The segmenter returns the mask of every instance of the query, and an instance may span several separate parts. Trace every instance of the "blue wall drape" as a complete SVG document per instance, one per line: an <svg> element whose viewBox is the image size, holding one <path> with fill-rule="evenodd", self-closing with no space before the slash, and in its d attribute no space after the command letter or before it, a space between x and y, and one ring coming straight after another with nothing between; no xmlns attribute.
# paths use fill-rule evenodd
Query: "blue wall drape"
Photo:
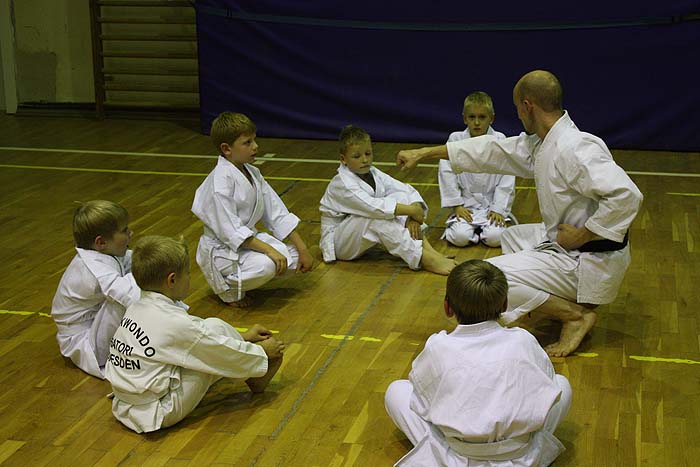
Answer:
<svg viewBox="0 0 700 467"><path fill-rule="evenodd" d="M534 69L548 69L557 75L564 86L564 105L580 129L600 136L613 148L700 151L700 92L695 64L700 54L700 1L676 1L643 6L629 0L615 2L592 0L585 2L488 2L478 5L454 1L417 2L373 1L336 2L200 0L196 1L199 54L201 115L202 131L207 132L214 117L223 110L243 111L257 123L259 135L277 137L335 139L341 127L351 122L364 128L378 141L443 142L451 131L462 129L462 101L469 92L480 89L492 95L496 111L495 128L511 136L522 130L512 103L512 87L522 74Z"/></svg>

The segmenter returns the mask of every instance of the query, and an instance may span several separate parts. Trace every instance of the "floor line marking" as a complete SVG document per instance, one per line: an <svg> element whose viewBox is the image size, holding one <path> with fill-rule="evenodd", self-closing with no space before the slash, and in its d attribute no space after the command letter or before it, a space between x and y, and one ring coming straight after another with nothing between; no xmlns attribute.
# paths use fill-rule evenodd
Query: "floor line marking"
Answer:
<svg viewBox="0 0 700 467"><path fill-rule="evenodd" d="M0 168L45 170L87 172L104 173L115 173L135 175L158 175L177 176L200 177L206 177L208 173L171 172L143 171L120 169L104 169L92 168L70 167L63 167L32 165L6 164L0 164ZM320 178L296 177L272 176L263 177L268 180L289 181L314 182L323 182L328 183L332 179ZM418 182L405 182L415 186L440 187L438 183ZM700 193L689 193L669 192L665 195L678 196L700 196ZM516 190L536 190L536 186L516 186ZM270 158L269 161L278 161L281 159ZM691 174L688 176L695 176Z"/></svg>
<svg viewBox="0 0 700 467"><path fill-rule="evenodd" d="M86 154L128 156L166 158L201 159L217 159L219 155L176 154L166 153L151 153L133 152L71 149L49 148L4 147L0 147L0 151L13 151L36 152ZM266 160L277 162L297 162L327 164L339 165L339 161L337 158L325 159L305 158L271 157ZM396 166L396 162L385 162L375 161L373 165L386 166ZM419 167L428 167L437 168L438 164L418 164ZM269 156L267 153L261 157ZM275 155L273 152L269 154Z"/></svg>
<svg viewBox="0 0 700 467"><path fill-rule="evenodd" d="M345 343L356 339L354 332L359 326L372 308L391 283L402 268L397 268L388 281L382 287L372 301L353 324L349 334L321 334L321 338L332 340L340 340L341 343L326 361L320 370L317 371L317 377L314 378L313 385L322 374L321 370L325 371L333 357ZM628 358L639 361L683 364L700 365L700 361L685 359L647 356L628 355ZM51 318L50 314L39 312L12 310L4 310L0 309L0 315L4 314L28 316L29 315L38 315L44 317ZM586 358L597 358L600 354L593 352L576 352L570 355ZM381 342L384 340L368 336L358 337L357 340L365 342ZM250 328L240 327L235 327L236 330L242 333L247 331ZM269 330L273 334L279 334L280 330ZM422 345L418 343L410 343L410 345Z"/></svg>
<svg viewBox="0 0 700 467"><path fill-rule="evenodd" d="M276 156L276 154L274 153L267 153L262 156L257 160L253 164L257 166L263 165L267 160L270 160Z"/></svg>
<svg viewBox="0 0 700 467"><path fill-rule="evenodd" d="M215 159L219 156L209 155L185 154L159 153L152 153L117 151L90 150L76 149L16 147L12 147L0 146L0 151L14 151L37 152L62 153L88 154L151 157L176 158L207 159ZM328 164L338 164L338 159L322 159L300 158L271 157L265 161L261 161L262 164L267 161L282 162L294 162ZM652 176L685 177L700 177L700 173L651 172L639 171L625 171L629 175ZM382 166L396 166L395 162L381 162L375 161L373 165ZM438 164L418 164L418 167L428 167L437 168Z"/></svg>

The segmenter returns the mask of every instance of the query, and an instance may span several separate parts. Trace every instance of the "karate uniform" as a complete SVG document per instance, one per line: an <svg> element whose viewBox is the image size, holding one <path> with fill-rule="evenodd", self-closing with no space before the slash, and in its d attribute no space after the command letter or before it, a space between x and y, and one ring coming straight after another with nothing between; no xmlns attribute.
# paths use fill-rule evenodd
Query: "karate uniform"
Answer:
<svg viewBox="0 0 700 467"><path fill-rule="evenodd" d="M112 340L106 376L113 388L112 412L119 421L136 432L148 432L173 425L181 420L197 406L211 385L223 377L241 379L264 376L268 368L268 360L262 346L245 341L233 327L218 318L203 319L187 314L187 305L174 301L160 293L144 291L140 300L128 308Z"/></svg>
<svg viewBox="0 0 700 467"><path fill-rule="evenodd" d="M473 243L481 242L490 247L497 247L501 245L500 238L506 227L491 224L487 216L490 210L508 219L510 214L515 192L515 177L510 175L462 172L458 174L454 173L448 160L440 160L439 165L439 172L438 176L441 199L441 208L453 208L457 206L462 206L469 209L472 213L472 221L468 222L463 219L458 219L453 212L446 221L446 229L442 238L455 245L461 247ZM470 133L468 128L463 131L451 133L447 142L459 141L470 138ZM501 139L505 138L505 134L495 131L490 125L486 134Z"/></svg>
<svg viewBox="0 0 700 467"><path fill-rule="evenodd" d="M532 335L520 328L505 329L493 320L472 325L458 325L452 333L440 332L429 337L424 349L413 362L409 380L394 381L388 388L385 397L386 410L392 419L414 445L413 449L394 465L403 467L465 467L513 467L548 466L565 448L553 433L568 411L571 401L571 388L565 377L556 374L550 360Z"/></svg>
<svg viewBox="0 0 700 467"><path fill-rule="evenodd" d="M58 328L57 339L62 355L71 359L75 365L91 375L104 379L104 367L109 354L109 343L127 307L139 298L140 290L131 273L131 253L129 249L124 257L115 257L92 250L76 248L77 253L62 276L53 300L51 314Z"/></svg>
<svg viewBox="0 0 700 467"><path fill-rule="evenodd" d="M411 269L419 269L422 255L422 240L414 240L405 226L407 217L394 215L397 203L409 205L415 202L421 203L427 217L427 206L418 192L411 186L395 179L374 167L369 169L375 183L375 189L341 163L337 174L330 182L320 202L321 222L321 233L320 246L325 263L337 260L351 260L360 256L373 246L380 244L393 255L402 258Z"/></svg>
<svg viewBox="0 0 700 467"><path fill-rule="evenodd" d="M294 246L282 242L298 226L299 218L288 211L281 199L263 178L259 170L253 165L245 165L253 179L253 183L231 162L220 155L216 166L196 190L192 211L204 224L204 232L199 241L196 258L205 278L215 293L225 302L240 301L246 292L260 287L276 276L276 265L267 255L241 246L244 241L253 236L271 246L287 258L288 271L293 271L297 268L298 252ZM274 236L256 230L256 224L261 220Z"/></svg>
<svg viewBox="0 0 700 467"><path fill-rule="evenodd" d="M452 169L456 172L467 171L510 174L534 179L544 224L517 225L509 228L502 234L502 248L505 255L487 260L503 270L509 282L509 309L502 316L504 323L510 323L543 304L551 294L579 303L606 304L614 300L630 261L629 245L615 251L593 252L567 251L556 243L558 225L564 223L586 228L597 235L614 242L623 242L630 226L638 212L643 197L637 187L614 161L605 143L596 136L580 131L565 112L541 141L537 135L521 135L500 140L489 136L448 143L447 148Z"/></svg>

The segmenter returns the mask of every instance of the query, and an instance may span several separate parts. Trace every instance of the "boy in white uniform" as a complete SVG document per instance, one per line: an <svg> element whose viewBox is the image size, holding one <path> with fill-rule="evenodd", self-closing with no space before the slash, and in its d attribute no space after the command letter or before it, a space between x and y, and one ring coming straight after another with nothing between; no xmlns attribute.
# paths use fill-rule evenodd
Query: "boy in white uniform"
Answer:
<svg viewBox="0 0 700 467"><path fill-rule="evenodd" d="M549 358L532 335L520 328L504 328L496 321L506 308L508 284L502 271L486 261L470 260L455 267L448 277L444 307L447 317L455 317L459 323L453 332L433 334L427 341L424 349L414 361L408 380L396 380L388 387L385 398L387 412L399 429L405 433L414 446L395 466L543 467L549 465L565 448L553 433L568 411L571 401L571 388L566 378L556 374Z"/></svg>
<svg viewBox="0 0 700 467"><path fill-rule="evenodd" d="M373 155L370 135L362 129L348 124L340 133L340 164L337 175L331 180L320 202L321 220L321 234L320 245L324 261L352 260L362 255L373 246L380 244L393 255L401 258L414 270L422 268L435 273L447 275L456 263L434 250L422 233L422 225L427 213L427 207L419 193L412 187L393 178L372 166Z"/></svg>
<svg viewBox="0 0 700 467"><path fill-rule="evenodd" d="M128 228L129 217L125 207L110 201L95 200L84 203L75 210L73 221L73 233L76 244L76 254L61 278L53 301L51 314L58 328L57 339L61 353L84 371L99 378L104 378L104 368L109 352L109 343L127 307L139 298L140 291L130 272L131 266L131 251L127 248L133 231Z"/></svg>
<svg viewBox="0 0 700 467"><path fill-rule="evenodd" d="M257 289L275 277L284 274L288 269L306 273L312 269L313 260L303 240L295 230L300 219L288 211L281 199L263 178L259 170L253 165L258 148L256 141L256 127L250 119L242 114L223 112L212 122L211 139L221 152L216 166L196 191L192 211L204 224L204 232L199 241L196 259L207 281L215 293L225 302L238 307L244 307L252 304L251 296L246 296L246 291ZM258 231L255 226L261 220L273 235ZM282 242L286 239L291 240L291 245Z"/></svg>
<svg viewBox="0 0 700 467"><path fill-rule="evenodd" d="M480 242L489 247L499 247L501 243L500 238L510 214L515 191L515 177L510 175L464 172L456 174L447 160L440 160L438 176L442 208L453 208L453 212L446 221L447 228L442 238L454 245L460 247ZM463 108L463 118L467 128L463 131L454 132L449 135L448 142L459 141L488 134L500 139L506 138L504 134L496 131L491 127L495 117L492 99L485 92L475 91L465 98Z"/></svg>
<svg viewBox="0 0 700 467"><path fill-rule="evenodd" d="M270 331L257 324L241 335L232 326L217 318L202 319L188 314L186 305L180 301L188 295L190 280L189 257L185 241L159 236L146 236L136 243L133 256L133 275L143 291L140 299L128 308L110 344L111 351L106 369L106 377L112 385L114 397L112 407L113 415L127 427L137 432L149 432L173 425L181 420L197 406L211 385L223 377L244 379L253 392L262 392L281 364L284 344L270 335Z"/></svg>

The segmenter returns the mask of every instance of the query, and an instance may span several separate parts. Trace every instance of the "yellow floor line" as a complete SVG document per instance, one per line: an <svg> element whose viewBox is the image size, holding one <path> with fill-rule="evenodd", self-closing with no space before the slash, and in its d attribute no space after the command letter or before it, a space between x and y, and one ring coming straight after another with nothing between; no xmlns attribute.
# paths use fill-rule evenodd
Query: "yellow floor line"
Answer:
<svg viewBox="0 0 700 467"><path fill-rule="evenodd" d="M639 361L650 362L675 363L680 364L700 364L700 361L696 361L687 359L669 358L645 356L629 355L628 358ZM39 312L8 310L0 310L0 314L19 315L27 316L28 315L37 315L50 318L50 314ZM332 340L354 340L356 336L348 335L321 334L321 337ZM600 354L593 352L576 352L571 355L586 358L596 358ZM366 336L357 338L358 341L373 342L382 342L382 339ZM240 332L245 332L250 328L238 327L234 328ZM271 330L272 334L277 334L281 331L275 330ZM411 344L414 345L421 345L419 344Z"/></svg>

